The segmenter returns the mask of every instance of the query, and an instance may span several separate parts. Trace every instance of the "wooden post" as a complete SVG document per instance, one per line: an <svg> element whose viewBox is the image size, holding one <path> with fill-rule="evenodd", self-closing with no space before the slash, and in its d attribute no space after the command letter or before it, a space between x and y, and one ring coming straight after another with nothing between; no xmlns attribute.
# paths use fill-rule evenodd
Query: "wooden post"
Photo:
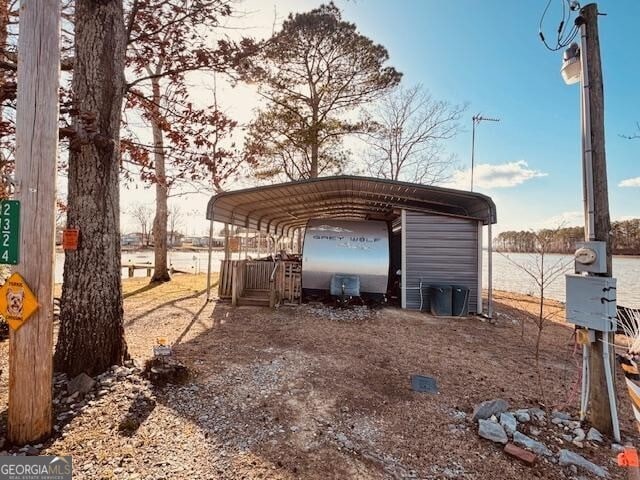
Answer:
<svg viewBox="0 0 640 480"><path fill-rule="evenodd" d="M238 266L238 262L231 262L232 266L231 291L232 298L231 300L233 308L237 306L238 296L238 277L239 271Z"/></svg>
<svg viewBox="0 0 640 480"><path fill-rule="evenodd" d="M231 252L230 247L230 243L229 224L225 223L224 230L224 259L226 260L230 260L230 256Z"/></svg>
<svg viewBox="0 0 640 480"><path fill-rule="evenodd" d="M12 443L23 444L46 437L51 433L52 421L53 284L55 231L56 176L58 140L58 102L60 51L59 47L60 5L59 0L22 0L20 7L18 58L18 78L16 136L16 184L22 212L20 244L20 262L16 269L22 275L37 297L40 309L17 331L11 331L9 346L9 387L8 438Z"/></svg>
<svg viewBox="0 0 640 480"><path fill-rule="evenodd" d="M593 183L594 231L595 240L607 242L607 273L601 275L612 277L612 265L608 195L604 127L604 107L603 82L597 21L598 17L597 4L593 3L585 6L581 11L586 33L586 52L581 52L585 57L587 64L587 78L583 80L589 106L589 115L590 131L583 133L590 136L592 165L591 176ZM589 396L588 419L595 428L604 433L611 435L613 431L603 354L603 341L613 345L613 333L596 332L596 341L590 345L589 365L591 382ZM614 366L614 352L611 348L609 362ZM589 178L586 174L585 182Z"/></svg>
<svg viewBox="0 0 640 480"><path fill-rule="evenodd" d="M256 231L255 233L256 245L256 259L258 259L260 258L261 248L261 235L260 231Z"/></svg>

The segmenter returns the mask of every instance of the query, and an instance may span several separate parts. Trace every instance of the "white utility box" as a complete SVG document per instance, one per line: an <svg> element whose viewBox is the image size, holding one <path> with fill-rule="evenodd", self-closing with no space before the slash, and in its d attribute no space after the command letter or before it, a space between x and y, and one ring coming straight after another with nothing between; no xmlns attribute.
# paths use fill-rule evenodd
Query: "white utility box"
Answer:
<svg viewBox="0 0 640 480"><path fill-rule="evenodd" d="M606 332L617 330L616 289L616 278L607 277L572 275L566 275L566 318L567 322L586 328Z"/></svg>

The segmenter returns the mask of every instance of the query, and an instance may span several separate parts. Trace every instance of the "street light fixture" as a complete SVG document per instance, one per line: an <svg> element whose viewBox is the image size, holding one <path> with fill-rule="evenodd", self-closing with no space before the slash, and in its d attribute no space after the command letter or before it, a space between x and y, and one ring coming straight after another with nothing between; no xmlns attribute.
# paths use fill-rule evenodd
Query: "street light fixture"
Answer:
<svg viewBox="0 0 640 480"><path fill-rule="evenodd" d="M580 49L577 43L572 43L568 49L564 52L561 72L563 79L568 86L579 82L582 78L581 71L582 65L580 55Z"/></svg>
<svg viewBox="0 0 640 480"><path fill-rule="evenodd" d="M472 144L471 167L471 186L470 190L473 191L474 175L474 167L475 145L475 130L476 126L483 121L499 122L501 119L494 118L484 117L479 113L472 117Z"/></svg>

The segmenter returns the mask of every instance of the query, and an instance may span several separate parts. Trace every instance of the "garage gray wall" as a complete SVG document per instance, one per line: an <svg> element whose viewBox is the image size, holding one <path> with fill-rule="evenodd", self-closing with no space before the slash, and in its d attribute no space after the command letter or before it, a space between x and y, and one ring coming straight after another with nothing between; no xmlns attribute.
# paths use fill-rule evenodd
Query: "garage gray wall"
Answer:
<svg viewBox="0 0 640 480"><path fill-rule="evenodd" d="M406 280L406 309L420 309L420 294L419 290L420 278L425 284L434 283L463 285L471 289L469 304L469 311L475 313L477 309L478 279L478 222L460 218L426 214L406 211L403 227L404 249L406 256L405 270Z"/></svg>

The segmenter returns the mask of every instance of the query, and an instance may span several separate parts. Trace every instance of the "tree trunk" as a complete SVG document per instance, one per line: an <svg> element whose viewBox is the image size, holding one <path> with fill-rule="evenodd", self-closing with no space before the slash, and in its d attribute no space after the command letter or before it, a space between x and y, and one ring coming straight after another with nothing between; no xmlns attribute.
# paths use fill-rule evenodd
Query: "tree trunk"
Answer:
<svg viewBox="0 0 640 480"><path fill-rule="evenodd" d="M152 126L154 145L154 162L156 178L156 209L153 226L154 242L154 273L150 282L165 282L170 280L170 277L167 266L167 231L168 209L168 191L165 168L165 158L163 134L159 122L159 117L161 114L158 107L161 101L159 79L155 77L152 82L154 109L154 117L152 120Z"/></svg>
<svg viewBox="0 0 640 480"><path fill-rule="evenodd" d="M74 122L77 135L69 154L67 226L80 229L80 244L77 250L66 252L60 318L60 329L55 356L55 368L72 376L82 372L94 375L106 371L112 364L120 364L128 353L124 339L121 274L119 186L119 136L124 86L125 35L122 0L76 0L75 23L75 57L72 83L76 107L85 121L76 116ZM85 129L88 117L91 126Z"/></svg>
<svg viewBox="0 0 640 480"><path fill-rule="evenodd" d="M312 112L311 142L311 161L310 170L309 174L310 178L318 178L318 172L319 143L318 122L318 113L315 107Z"/></svg>
<svg viewBox="0 0 640 480"><path fill-rule="evenodd" d="M310 178L318 178L318 161L319 147L316 140L311 146L311 152L312 154L310 170Z"/></svg>

